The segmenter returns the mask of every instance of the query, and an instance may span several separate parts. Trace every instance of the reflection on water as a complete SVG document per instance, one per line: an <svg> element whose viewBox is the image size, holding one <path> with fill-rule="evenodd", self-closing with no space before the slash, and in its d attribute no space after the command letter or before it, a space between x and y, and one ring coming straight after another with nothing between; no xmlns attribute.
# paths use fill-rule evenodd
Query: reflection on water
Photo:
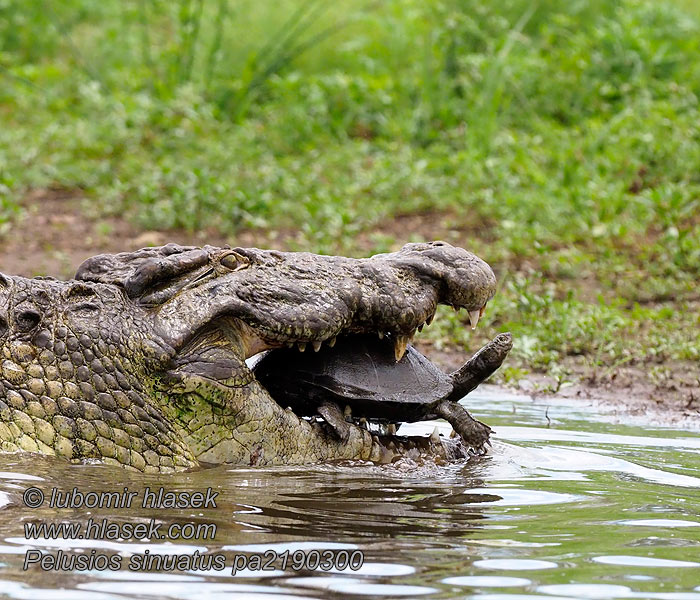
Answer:
<svg viewBox="0 0 700 600"><path fill-rule="evenodd" d="M68 465L53 459L26 455L0 455L0 597L111 600L130 598L274 598L367 597L416 598L617 598L700 599L700 435L693 432L612 424L590 407L556 400L534 403L528 398L486 392L469 398L475 413L498 431L490 456L440 468L406 463L392 465L342 464L287 468L251 469L218 468L168 476L144 476L101 465ZM23 492L33 485L49 495L51 488L89 492L155 489L178 491L217 490L216 508L162 509L50 509L47 502L33 511L23 505ZM173 523L216 524L215 539L25 539L24 523L39 521L85 521L89 519L148 524L153 518L166 528ZM47 554L122 555L122 570L44 571L35 563L22 570L28 550ZM222 554L227 569L203 571L194 564L176 571L132 572L127 569L130 557L146 554L188 558L196 554ZM325 571L307 562L326 553L333 558L363 556L363 564L355 570L330 562ZM238 556L249 562L252 556L275 558L268 566L240 563L233 574L231 567ZM429 433L436 423L403 425L400 434ZM437 423L445 434L450 426Z"/></svg>

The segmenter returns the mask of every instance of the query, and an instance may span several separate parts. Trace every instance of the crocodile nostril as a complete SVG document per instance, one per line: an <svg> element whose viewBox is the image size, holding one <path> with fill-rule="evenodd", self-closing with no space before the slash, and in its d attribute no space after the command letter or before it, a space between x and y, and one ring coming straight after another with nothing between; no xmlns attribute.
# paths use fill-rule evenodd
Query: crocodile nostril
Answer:
<svg viewBox="0 0 700 600"><path fill-rule="evenodd" d="M23 332L27 332L35 328L39 323L41 319L41 314L34 310L28 309L30 310L25 310L17 314L15 318L16 325L19 330Z"/></svg>

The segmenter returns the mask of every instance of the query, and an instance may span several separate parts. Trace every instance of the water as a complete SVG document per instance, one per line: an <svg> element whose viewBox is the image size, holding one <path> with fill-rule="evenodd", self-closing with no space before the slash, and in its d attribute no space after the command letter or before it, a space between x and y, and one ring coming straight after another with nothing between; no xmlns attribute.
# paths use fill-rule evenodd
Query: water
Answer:
<svg viewBox="0 0 700 600"><path fill-rule="evenodd" d="M439 468L413 465L325 465L300 468L242 469L221 468L168 476L145 476L99 465L68 465L57 460L27 455L0 455L0 598L41 598L66 600L232 598L479 598L516 600L522 598L605 598L700 599L700 433L635 424L620 424L591 406L560 400L539 400L489 391L472 395L477 415L497 429L492 455L468 463ZM214 523L217 527L215 539L161 541L157 540L25 539L24 524L31 521L88 520L140 523L156 518L166 526L175 522ZM52 509L47 506L52 487L64 492L76 487L84 493L108 490L139 492L132 509ZM44 571L35 563L22 571L27 551L40 550L46 555L91 556L116 553L123 558L122 570ZM143 557L146 553L190 557L197 553L223 554L225 570L200 571L193 564L185 571L128 572L130 556ZM140 504L145 488L187 491L217 491L216 509L143 509ZM361 568L293 570L294 551L302 568L327 551L327 568L341 557L365 558ZM266 571L241 567L233 577L232 561L266 555L275 559ZM23 505L23 492L34 485L48 497L41 508L31 510ZM399 433L426 434L436 423L404 425ZM289 556L286 571L280 563L286 550ZM448 434L447 423L437 424Z"/></svg>

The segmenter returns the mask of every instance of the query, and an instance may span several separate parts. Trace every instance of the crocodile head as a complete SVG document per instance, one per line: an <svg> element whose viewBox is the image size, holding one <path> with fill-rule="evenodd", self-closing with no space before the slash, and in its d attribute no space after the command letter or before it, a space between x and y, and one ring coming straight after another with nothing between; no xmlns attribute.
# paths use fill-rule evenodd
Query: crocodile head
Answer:
<svg viewBox="0 0 700 600"><path fill-rule="evenodd" d="M82 264L74 281L0 276L0 448L56 454L74 460L95 458L144 471L166 471L210 463L255 464L290 464L339 459L387 460L398 454L419 451L447 457L463 455L465 448L456 440L371 435L367 429L351 425L348 438L340 440L326 423L303 418L276 402L256 379L245 361L261 352L291 345L309 353L341 336L375 334L393 338L398 361L417 328L432 320L439 303L467 309L474 324L495 290L495 277L487 264L472 254L443 242L405 245L399 252L360 259L238 248L164 246L127 253L95 256Z"/></svg>

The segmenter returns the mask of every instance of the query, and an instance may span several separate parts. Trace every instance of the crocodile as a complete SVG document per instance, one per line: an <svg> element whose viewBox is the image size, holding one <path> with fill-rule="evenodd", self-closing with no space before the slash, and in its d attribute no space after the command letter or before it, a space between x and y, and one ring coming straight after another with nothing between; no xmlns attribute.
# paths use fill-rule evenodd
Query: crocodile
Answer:
<svg viewBox="0 0 700 600"><path fill-rule="evenodd" d="M439 303L467 310L473 327L496 290L496 278L487 263L468 251L443 242L409 243L398 251L361 259L252 248L168 245L88 258L79 268L73 280L62 281L49 277L26 278L0 274L0 451L25 451L60 457L76 462L95 460L143 472L170 472L217 464L254 465L300 464L346 459L388 462L399 456L427 455L441 461L467 457L469 449L462 439L438 436L408 437L374 431L365 424L350 423L342 440L323 419L305 417L275 401L255 377L248 359L286 346L310 353L342 336L375 334L393 339L398 362L417 329L432 321Z"/></svg>

